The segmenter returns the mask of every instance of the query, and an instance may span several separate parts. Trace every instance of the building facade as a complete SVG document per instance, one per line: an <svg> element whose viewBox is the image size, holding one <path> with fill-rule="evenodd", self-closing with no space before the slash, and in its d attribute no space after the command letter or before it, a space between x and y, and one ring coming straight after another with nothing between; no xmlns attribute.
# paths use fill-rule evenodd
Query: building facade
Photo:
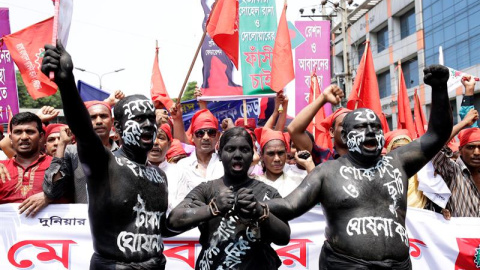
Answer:
<svg viewBox="0 0 480 270"><path fill-rule="evenodd" d="M350 73L354 78L356 69L365 49L365 41L369 39L378 81L382 109L386 115L391 129L395 129L397 125L397 107L398 73L396 68L400 60L411 103L412 111L414 90L417 89L421 103L428 119L430 113L431 93L431 88L423 83L423 70L426 66L439 63L439 46L443 46L444 64L449 67L479 77L480 73L480 5L478 0L366 0L356 7L347 9L347 55ZM345 81L337 74L345 74L343 62L343 41L341 29L341 16L337 16L332 22L332 78L336 78L337 84ZM450 93L451 102L455 124L459 121L458 110L461 104L463 93L463 87L459 87L456 91ZM480 93L475 95L476 108L480 108ZM475 93L480 92L480 83L476 84Z"/></svg>

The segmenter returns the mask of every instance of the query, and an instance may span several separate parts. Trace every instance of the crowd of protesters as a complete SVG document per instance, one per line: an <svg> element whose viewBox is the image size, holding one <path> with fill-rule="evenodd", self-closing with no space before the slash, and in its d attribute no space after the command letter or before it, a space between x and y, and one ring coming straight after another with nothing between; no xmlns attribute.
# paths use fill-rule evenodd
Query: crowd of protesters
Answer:
<svg viewBox="0 0 480 270"><path fill-rule="evenodd" d="M466 91L460 112L462 120L450 130L448 121L436 117L448 118L448 95L434 93L437 108L432 109L429 130L425 136L416 139L406 130L395 130L384 135L378 118L368 109L353 111L341 107L323 120L321 134L329 144L318 145L308 129L317 111L328 102L337 106L344 93L335 85L328 86L319 97L305 108L285 128L288 99L280 90L275 99L275 110L263 127L257 127L255 119L218 119L202 104L193 117L189 129L185 131L180 104L170 108L154 108L152 102L142 95L126 96L119 90L106 100L82 102L75 87L70 56L61 45L47 46L42 72L54 71L64 104L67 124L51 124L59 114L57 109L45 106L36 113L23 112L13 116L8 125L8 133L0 143L4 156L0 163L0 204L19 203L19 213L32 217L50 203L88 203L96 207L89 207L95 253L91 261L91 270L122 264L125 269L162 269L166 264L162 245L153 245L147 250L126 254L117 249L117 236L123 232L138 231L161 238L171 236L195 227L199 228L202 247L196 269L276 269L281 263L270 244L288 244L290 232L287 222L319 203L324 207L330 227L321 257L321 269L331 269L340 262L383 268L408 269L412 266L405 258L405 247L397 242L384 242L391 247L383 251L383 258L360 248L373 242L375 238L344 241L344 224L363 208L353 201L359 196L370 197L371 204L386 205L386 211L377 211L381 217L392 214L404 223L406 205L442 213L446 217L480 217L480 130L477 125L478 114L473 105L474 77L465 77L462 81ZM371 168L381 165L398 169L405 188L396 195L389 191L387 196L391 201L379 202L372 199L377 191L366 192L367 186L353 186L348 178L339 174L340 167ZM438 205L419 189L419 183L424 181L417 172L426 164L433 166L435 173L430 176L440 178L452 193L446 205ZM437 67L426 70L424 81L439 93L446 84L444 69ZM135 210L159 216L158 226L136 226ZM233 244L245 248L240 261L231 261L224 248ZM107 220L114 220L115 225L106 229L101 224ZM353 263L345 254L362 259Z"/></svg>

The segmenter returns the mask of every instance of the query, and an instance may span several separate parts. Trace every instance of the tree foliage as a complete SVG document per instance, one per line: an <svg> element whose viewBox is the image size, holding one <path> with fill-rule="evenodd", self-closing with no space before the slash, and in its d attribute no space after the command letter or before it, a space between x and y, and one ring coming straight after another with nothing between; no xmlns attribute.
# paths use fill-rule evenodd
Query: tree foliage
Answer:
<svg viewBox="0 0 480 270"><path fill-rule="evenodd" d="M63 108L59 91L57 91L54 95L42 98L35 100L32 99L28 92L21 76L18 70L16 74L17 83L17 87L19 103L20 108L41 108L44 106L52 106L57 109Z"/></svg>
<svg viewBox="0 0 480 270"><path fill-rule="evenodd" d="M195 87L197 86L197 82L196 81L192 81L188 83L182 96L181 101L185 101L195 99L194 95Z"/></svg>

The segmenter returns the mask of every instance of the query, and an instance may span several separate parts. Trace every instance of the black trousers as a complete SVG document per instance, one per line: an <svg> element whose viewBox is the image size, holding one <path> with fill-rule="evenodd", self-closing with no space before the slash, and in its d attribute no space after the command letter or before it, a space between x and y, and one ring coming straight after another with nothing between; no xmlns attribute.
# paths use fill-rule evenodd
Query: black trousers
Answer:
<svg viewBox="0 0 480 270"><path fill-rule="evenodd" d="M388 270L411 270L412 268L410 257L405 260L400 262L395 260L373 261L368 261L356 258L343 254L337 252L333 250L328 241L325 241L320 255L319 265L319 269L322 270L338 269L339 270Z"/></svg>
<svg viewBox="0 0 480 270"><path fill-rule="evenodd" d="M136 262L126 263L108 259L101 257L99 254L95 253L92 256L90 263L90 270L164 270L166 263L166 259L164 255L160 257L154 257L146 261L142 262Z"/></svg>

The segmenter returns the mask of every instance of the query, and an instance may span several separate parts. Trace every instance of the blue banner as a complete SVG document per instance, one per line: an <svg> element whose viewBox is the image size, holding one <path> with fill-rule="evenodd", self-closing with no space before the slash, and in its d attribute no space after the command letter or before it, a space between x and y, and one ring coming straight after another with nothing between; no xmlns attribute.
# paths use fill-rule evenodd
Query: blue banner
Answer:
<svg viewBox="0 0 480 270"><path fill-rule="evenodd" d="M78 80L77 86L79 93L81 97L84 102L88 101L97 100L102 101L107 98L108 98L110 94L100 89L86 83L80 80Z"/></svg>
<svg viewBox="0 0 480 270"><path fill-rule="evenodd" d="M243 104L242 100L235 100L231 101L220 101L208 102L207 107L214 115L219 121L219 125L224 118L230 118L234 121L239 118L243 118ZM186 131L188 129L191 123L191 120L195 112L199 110L198 104L196 100L191 100L187 101L181 102L183 113L183 119ZM247 118L253 118L257 120L260 112L260 107L258 99L250 99L246 101L247 105Z"/></svg>

